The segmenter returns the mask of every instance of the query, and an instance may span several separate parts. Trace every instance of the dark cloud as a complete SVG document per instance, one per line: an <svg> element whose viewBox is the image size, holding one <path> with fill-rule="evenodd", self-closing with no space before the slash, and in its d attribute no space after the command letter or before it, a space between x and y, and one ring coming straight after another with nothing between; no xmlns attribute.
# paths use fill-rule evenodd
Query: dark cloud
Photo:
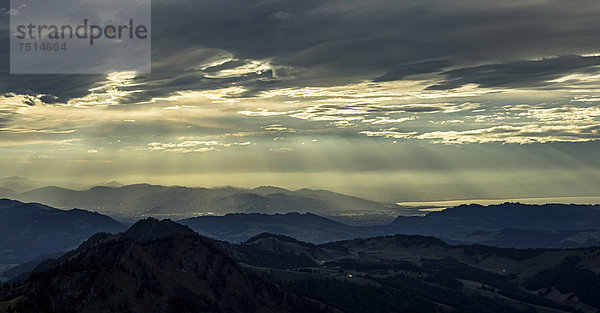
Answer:
<svg viewBox="0 0 600 313"><path fill-rule="evenodd" d="M592 67L600 65L600 57L595 56L587 57L572 55L568 55L559 57L528 61L516 61L463 68L447 71L441 74L447 77L442 84L431 86L428 89L443 90L457 88L470 83L477 84L482 87L500 87L507 88L536 87L549 84L548 81L570 74L581 73L587 73L597 70Z"/></svg>
<svg viewBox="0 0 600 313"><path fill-rule="evenodd" d="M387 81L402 79L416 74L437 72L454 65L460 69L445 72L447 81L431 88L446 89L473 82L486 86L501 86L514 87L521 83L534 86L548 79L573 70L581 71L596 64L596 59L570 56L541 62L519 61L502 64L501 60L511 59L520 60L570 54L583 54L600 51L600 8L594 0L493 1L489 0L428 1L412 0L407 1L309 0L303 1L281 0L224 1L216 0L153 0L153 63L152 74L137 79L141 91L124 102L142 100L183 90L196 90L240 86L249 90L247 95L274 88L302 86L330 86L365 80ZM61 101L86 94L103 76L68 75L64 76L8 76L8 47L4 44L2 52L0 91L32 94L41 93L53 95ZM268 60L274 68L272 73L247 73L234 78L206 78L212 74L245 64L246 60ZM198 68L222 53L228 53L234 58L229 62L202 70ZM2 23L6 28L8 16L2 15ZM475 64L491 64L487 66L472 66Z"/></svg>
<svg viewBox="0 0 600 313"><path fill-rule="evenodd" d="M444 108L437 106L415 106L407 105L409 106L404 106L402 107L402 111L406 112L415 113L421 113L436 112L443 111Z"/></svg>
<svg viewBox="0 0 600 313"><path fill-rule="evenodd" d="M441 72L445 68L450 66L454 63L449 60L434 60L403 65L394 70L390 71L374 80L376 82L381 82L390 81L401 80L408 77L412 75L431 73Z"/></svg>
<svg viewBox="0 0 600 313"><path fill-rule="evenodd" d="M368 5L361 1L241 1L201 1L179 0L174 2L161 2L154 5L155 11L161 11L153 35L158 36L174 36L165 40L180 46L182 42L228 50L240 57L253 59L272 58L278 63L300 67L318 68L324 66L326 72L385 72L402 64L421 62L437 58L471 61L512 57L518 58L535 56L564 54L564 50L578 50L584 47L591 49L599 47L596 43L573 40L577 37L590 37L598 33L597 13L591 1L577 1L581 7L557 1L532 1L501 3L494 1L454 1L451 5L446 1L405 1L401 2L371 1ZM283 25L269 18L282 10L298 17ZM186 7L174 14L174 8ZM177 24L171 21L177 15ZM594 22L588 25L578 21Z"/></svg>
<svg viewBox="0 0 600 313"><path fill-rule="evenodd" d="M159 97L166 96L178 91L199 90L212 90L234 86L249 86L256 85L261 80L267 80L273 78L273 72L269 70L259 73L251 73L243 74L238 76L222 78L215 78L207 77L200 73L192 73L181 76L176 76L170 79L166 77L162 77L162 79L157 79L158 75L153 75L146 77L140 77L135 80L143 84L142 91L133 93L123 98L121 103L133 103L150 100L155 97ZM133 86L129 87L120 87L119 90L132 91L140 91L140 86Z"/></svg>
<svg viewBox="0 0 600 313"><path fill-rule="evenodd" d="M66 101L73 98L83 96L87 94L89 89L93 88L98 82L103 80L104 75L10 75L10 49L8 33L10 18L10 14L0 14L0 29L4 30L0 34L0 41L5 42L0 47L0 94L14 93L35 96L48 93L49 97L43 97L42 101L46 100L50 103L54 103L58 101ZM0 3L0 8L4 8L4 13L10 6L9 1L3 0Z"/></svg>
<svg viewBox="0 0 600 313"><path fill-rule="evenodd" d="M73 98L85 96L91 88L97 85L97 83L104 80L104 75L9 75L0 75L0 92L5 93L10 93L23 94L32 96L36 96L40 94L46 94L50 96L42 97L41 100L47 103L65 102Z"/></svg>
<svg viewBox="0 0 600 313"><path fill-rule="evenodd" d="M216 66L212 66L204 69L203 71L207 73L214 73L219 72L225 70L231 69L242 66L247 64L247 62L239 60L235 60L237 61L229 61L222 64Z"/></svg>

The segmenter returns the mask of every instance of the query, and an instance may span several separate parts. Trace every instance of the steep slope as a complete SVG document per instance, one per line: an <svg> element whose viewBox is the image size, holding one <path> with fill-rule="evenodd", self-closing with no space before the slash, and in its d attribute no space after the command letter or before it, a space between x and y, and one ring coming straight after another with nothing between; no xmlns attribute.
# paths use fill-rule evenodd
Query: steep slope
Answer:
<svg viewBox="0 0 600 313"><path fill-rule="evenodd" d="M224 216L205 216L185 219L178 222L187 225L199 233L216 239L237 242L245 241L252 237L264 232L289 236L304 241L319 243L338 240L372 236L376 233L364 228L350 226L310 213L289 213L285 214L228 214Z"/></svg>
<svg viewBox="0 0 600 313"><path fill-rule="evenodd" d="M8 264L23 263L42 255L74 248L96 232L117 232L124 229L123 225L109 217L96 213L77 209L69 210L61 210L35 203L24 203L3 198L0 202L0 250L0 263Z"/></svg>
<svg viewBox="0 0 600 313"><path fill-rule="evenodd" d="M3 291L4 300L21 297L21 301L14 306L21 312L321 312L320 305L292 295L243 271L233 260L210 243L187 228L172 222L149 219L138 222L122 235L98 235L74 251L64 256L43 270L34 273L22 287Z"/></svg>

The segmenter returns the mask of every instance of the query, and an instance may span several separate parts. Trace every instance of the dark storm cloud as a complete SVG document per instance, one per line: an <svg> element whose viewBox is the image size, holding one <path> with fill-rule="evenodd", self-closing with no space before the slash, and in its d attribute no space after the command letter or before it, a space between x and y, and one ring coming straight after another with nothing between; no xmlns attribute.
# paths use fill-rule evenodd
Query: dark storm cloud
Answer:
<svg viewBox="0 0 600 313"><path fill-rule="evenodd" d="M58 101L66 101L73 98L86 95L90 89L103 79L104 75L9 75L10 69L10 50L8 33L3 31L0 34L0 41L5 42L0 47L0 94L7 94L11 93L35 96L41 94L46 94L50 96L41 98L42 101L48 101L48 103L54 103ZM2 27L0 29L8 29L9 15L0 15Z"/></svg>
<svg viewBox="0 0 600 313"><path fill-rule="evenodd" d="M491 64L473 67L469 67L447 71L442 74L446 77L445 83L429 87L429 89L443 90L448 89L457 88L470 83L477 84L482 87L501 87L505 88L536 87L549 84L548 81L562 77L569 74L582 73L589 73L599 70L592 67L600 65L600 57L595 56L591 57L585 57L574 55L568 55L559 57L539 60L527 61L516 61L504 63Z"/></svg>
<svg viewBox="0 0 600 313"><path fill-rule="evenodd" d="M45 94L48 96L42 96L39 100L50 104L58 102L64 102L70 99L83 96L88 94L88 90L94 87L98 81L102 81L104 76L98 75L91 76L69 75L0 75L0 93L13 93L34 96L41 94Z"/></svg>
<svg viewBox="0 0 600 313"><path fill-rule="evenodd" d="M273 71L265 71L260 73L249 73L234 77L220 78L215 78L207 77L199 73L191 73L184 76L176 76L170 80L166 78L155 80L156 76L152 75L148 77L143 77L136 79L144 84L143 92L139 92L133 93L123 99L122 102L127 103L133 103L150 100L155 97L166 96L178 91L197 90L212 90L234 86L251 86L257 81L263 79L269 79L273 77ZM133 86L129 87L121 87L120 90L135 91L139 90L140 86Z"/></svg>
<svg viewBox="0 0 600 313"><path fill-rule="evenodd" d="M600 50L600 22L597 18L600 8L592 1L577 1L568 3L561 1L433 1L301 1L207 1L178 0L153 2L154 60L186 59L188 52L201 47L217 49L229 52L238 60L269 60L276 67L273 77L244 76L234 80L215 80L207 84L200 79L189 87L202 88L235 85L247 87L250 97L260 91L284 87L337 85L367 79L382 81L403 79L416 74L439 72L451 66L466 67L472 64L494 64L504 60L549 57L571 53L586 53ZM182 62L188 69L167 62L163 71L151 76L151 80L184 75L195 62ZM536 70L541 70L539 81L545 80L550 74L542 67L534 67L526 74L535 82ZM241 65L242 61L232 61L219 66L223 69ZM581 62L576 66L593 66L592 62ZM168 86L159 92L167 92L177 86ZM221 68L217 67L204 70L210 73Z"/></svg>
<svg viewBox="0 0 600 313"><path fill-rule="evenodd" d="M10 16L7 12L10 7L10 1L2 0L0 2L0 20L0 41L4 43L0 47L0 95L3 94L13 93L34 96L41 94L47 94L47 97L42 97L41 101L49 101L46 103L54 103L58 101L66 101L73 98L83 96L100 81L105 77L102 75L9 75L10 71L10 49L8 32L10 21Z"/></svg>
<svg viewBox="0 0 600 313"><path fill-rule="evenodd" d="M244 1L200 0L153 0L153 74L135 79L142 91L123 101L134 102L183 90L197 90L239 86L249 89L247 95L275 88L301 86L330 86L365 80L385 81L403 79L415 74L440 72L452 65L460 69L446 71L447 81L433 88L446 89L473 81L484 86L504 86L513 87L522 82L532 85L572 70L582 71L587 67L595 65L596 59L565 57L533 64L527 61L500 62L510 59L519 60L570 54L583 54L600 51L600 8L595 0L551 1L432 0L391 1L377 0L368 2L355 0L324 1L260 0ZM102 78L97 76L1 76L0 92L45 93L64 99L80 96ZM274 72L248 73L233 77L209 78L210 74L242 65L249 60L269 60ZM234 58L223 64L201 69L201 65L222 52L230 53ZM6 74L8 70L8 48L5 44L2 49L3 63L0 69ZM510 74L513 69L526 76L520 79ZM2 15L3 24L7 24L8 16ZM568 62L575 62L575 68L569 66Z"/></svg>
<svg viewBox="0 0 600 313"><path fill-rule="evenodd" d="M229 61L222 64L216 66L212 66L204 69L204 72L209 73L214 73L219 72L225 70L232 69L248 64L244 61L236 60L238 61Z"/></svg>
<svg viewBox="0 0 600 313"><path fill-rule="evenodd" d="M452 62L448 60L435 60L433 61L428 61L422 62L403 65L394 70L390 71L374 80L376 82L383 82L388 81L401 80L410 76L420 74L432 73L441 72L443 69L452 65Z"/></svg>
<svg viewBox="0 0 600 313"><path fill-rule="evenodd" d="M193 44L228 50L240 57L252 59L273 58L279 63L293 66L317 68L325 66L327 71L358 72L385 72L402 64L422 62L436 57L446 59L450 56L459 61L496 59L499 55L503 58L564 54L563 49L597 48L595 41L577 40L582 37L591 38L599 33L595 1L579 1L567 4L561 1L531 1L509 2L485 1L431 1L404 1L400 2L380 1L273 1L202 1L180 0L154 3L154 12L165 12L155 17L154 37L161 36L159 40L172 43L168 50L172 52L177 47ZM272 19L272 14L286 10L298 18L283 22Z"/></svg>

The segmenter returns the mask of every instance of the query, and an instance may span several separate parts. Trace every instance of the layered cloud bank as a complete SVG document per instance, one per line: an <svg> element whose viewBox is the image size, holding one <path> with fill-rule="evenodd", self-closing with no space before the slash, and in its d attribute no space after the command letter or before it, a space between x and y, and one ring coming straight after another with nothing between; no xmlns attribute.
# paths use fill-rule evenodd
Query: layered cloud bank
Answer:
<svg viewBox="0 0 600 313"><path fill-rule="evenodd" d="M121 71L107 75L26 75L8 76L8 62L0 63L0 131L1 171L8 174L54 176L61 172L70 177L85 175L91 179L120 176L134 180L149 178L177 183L183 173L188 176L182 183L212 184L217 174L247 185L265 184L263 180L290 185L315 184L344 188L362 184L347 177L365 174L373 179L368 183L411 195L424 187L435 189L429 197L514 196L511 184L523 184L523 169L536 172L537 195L564 190L567 195L595 193L589 186L596 184L598 141L600 137L600 22L597 18L600 8L592 1L399 1L196 1L153 1L153 66L150 76ZM11 10L1 10L0 28L7 29ZM296 173L298 179L280 179L282 173ZM544 185L548 178L564 182L552 187ZM489 184L489 191L477 190L481 184ZM0 52L7 61L8 48ZM374 173L387 172L381 180ZM461 185L455 191L449 184Z"/></svg>

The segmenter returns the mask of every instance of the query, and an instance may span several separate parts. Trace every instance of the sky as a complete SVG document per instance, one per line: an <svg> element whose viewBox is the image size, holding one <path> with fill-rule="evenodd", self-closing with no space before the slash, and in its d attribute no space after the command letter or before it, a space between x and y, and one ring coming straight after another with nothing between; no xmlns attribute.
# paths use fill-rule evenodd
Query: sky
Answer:
<svg viewBox="0 0 600 313"><path fill-rule="evenodd" d="M45 181L89 183L117 180L123 183L146 182L171 185L249 187L275 185L290 188L322 188L388 201L414 201L505 198L599 196L600 168L600 5L596 0L551 1L547 0L421 0L417 1L349 0L261 0L156 0L152 2L152 73L114 72L107 75L9 75L8 34L10 10L4 0L0 12L2 44L0 70L0 176L24 176Z"/></svg>

